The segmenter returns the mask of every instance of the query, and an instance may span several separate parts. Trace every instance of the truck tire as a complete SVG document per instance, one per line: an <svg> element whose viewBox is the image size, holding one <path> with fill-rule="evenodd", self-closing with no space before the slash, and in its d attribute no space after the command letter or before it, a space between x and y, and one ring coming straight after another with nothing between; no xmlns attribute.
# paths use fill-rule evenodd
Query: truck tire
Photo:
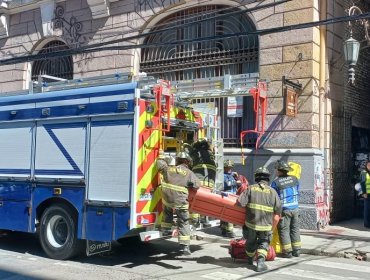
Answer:
<svg viewBox="0 0 370 280"><path fill-rule="evenodd" d="M82 250L82 241L77 239L77 226L76 219L70 209L63 205L55 205L46 209L42 215L40 223L40 232L39 236L41 245L47 256L54 259L62 260L69 259L77 255Z"/></svg>

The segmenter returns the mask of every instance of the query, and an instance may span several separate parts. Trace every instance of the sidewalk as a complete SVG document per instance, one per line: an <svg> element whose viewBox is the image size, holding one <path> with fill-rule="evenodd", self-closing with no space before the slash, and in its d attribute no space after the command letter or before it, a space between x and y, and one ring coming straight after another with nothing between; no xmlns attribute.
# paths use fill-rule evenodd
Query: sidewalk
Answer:
<svg viewBox="0 0 370 280"><path fill-rule="evenodd" d="M362 219L354 219L347 221L338 223L334 225L328 226L324 229L319 231L301 230L302 252L304 254L319 255L335 257L343 257L370 261L370 229L364 228ZM222 237L220 229L217 226L196 231L195 234L197 239L212 242L218 242L224 244L229 244L230 239ZM242 231L240 227L236 227L234 230L237 239L242 236Z"/></svg>

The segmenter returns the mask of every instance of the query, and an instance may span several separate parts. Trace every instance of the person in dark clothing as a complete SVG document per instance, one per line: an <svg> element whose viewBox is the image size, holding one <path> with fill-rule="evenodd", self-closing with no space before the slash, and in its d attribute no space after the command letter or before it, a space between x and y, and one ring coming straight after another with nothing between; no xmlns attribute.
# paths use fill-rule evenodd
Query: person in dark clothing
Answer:
<svg viewBox="0 0 370 280"><path fill-rule="evenodd" d="M369 228L370 228L370 161L368 161L366 165L365 170L362 171L360 177L360 181L362 192L362 196L364 199L364 227Z"/></svg>
<svg viewBox="0 0 370 280"><path fill-rule="evenodd" d="M276 192L269 185L270 172L264 167L259 167L254 174L256 183L248 187L239 197L237 201L242 207L246 207L246 216L245 227L243 227L243 236L246 236L247 241L246 244L247 264L252 265L256 253L257 251L257 272L266 271L268 268L265 262L271 238L273 228L275 227L279 220L281 212L281 202Z"/></svg>
<svg viewBox="0 0 370 280"><path fill-rule="evenodd" d="M299 211L298 207L299 193L299 180L295 177L287 173L293 169L284 161L278 160L275 166L277 173L277 178L272 182L271 187L275 189L280 198L282 205L282 216L278 226L278 230L281 242L282 249L284 257L291 258L292 256L299 257L300 255L301 244L299 222Z"/></svg>
<svg viewBox="0 0 370 280"><path fill-rule="evenodd" d="M175 212L177 216L178 236L178 240L182 254L187 255L191 255L190 246L190 234L191 234L189 222L189 217L188 188L199 188L201 185L200 181L188 167L191 161L190 156L184 152L179 152L176 157L176 166L169 166L164 158L159 158L157 162L157 166L160 173L162 174L161 191L163 207L163 217L161 225L161 229L163 233L167 233L171 231L173 219L173 213Z"/></svg>

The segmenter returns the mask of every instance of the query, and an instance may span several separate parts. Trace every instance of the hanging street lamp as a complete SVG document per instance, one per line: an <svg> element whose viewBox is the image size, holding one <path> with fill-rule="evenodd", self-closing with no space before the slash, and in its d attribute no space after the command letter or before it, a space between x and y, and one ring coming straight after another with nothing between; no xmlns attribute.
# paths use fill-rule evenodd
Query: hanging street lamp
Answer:
<svg viewBox="0 0 370 280"><path fill-rule="evenodd" d="M352 29L352 25L349 21L350 34L349 39L346 40L343 45L344 49L344 55L346 63L349 65L348 72L349 75L348 78L350 85L354 85L355 81L355 67L357 63L360 51L361 43L352 37L353 32ZM365 35L365 39L370 46L369 26L369 23L367 19L363 19L358 21L364 27ZM361 14L363 13L361 9L353 4L348 11L348 15L351 16L355 15L356 13Z"/></svg>

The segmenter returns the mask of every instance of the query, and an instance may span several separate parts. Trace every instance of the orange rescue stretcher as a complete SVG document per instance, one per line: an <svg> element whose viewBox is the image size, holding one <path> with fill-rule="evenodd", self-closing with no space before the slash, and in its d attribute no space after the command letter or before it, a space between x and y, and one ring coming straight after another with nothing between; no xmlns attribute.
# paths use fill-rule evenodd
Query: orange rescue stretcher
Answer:
<svg viewBox="0 0 370 280"><path fill-rule="evenodd" d="M215 193L210 189L206 187L201 187L198 189L189 189L189 208L190 212L212 217L218 219L232 223L235 225L244 225L245 221L246 209L242 207L237 204L237 200L238 196L233 194L223 192L219 193Z"/></svg>

